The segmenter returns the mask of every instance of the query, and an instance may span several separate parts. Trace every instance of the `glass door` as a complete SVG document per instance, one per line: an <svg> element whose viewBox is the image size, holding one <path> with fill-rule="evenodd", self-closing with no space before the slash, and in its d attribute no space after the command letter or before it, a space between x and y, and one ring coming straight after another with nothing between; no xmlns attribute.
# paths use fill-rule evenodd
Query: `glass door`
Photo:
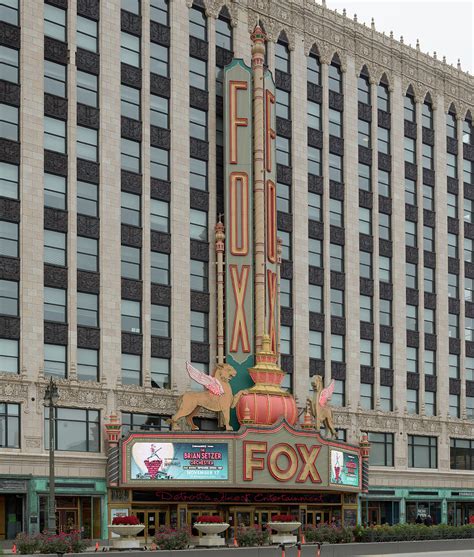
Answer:
<svg viewBox="0 0 474 557"><path fill-rule="evenodd" d="M198 537L202 535L195 527L194 529L194 524L199 516L220 516L224 522L223 512L215 509L187 509L187 523L191 528L191 536Z"/></svg>
<svg viewBox="0 0 474 557"><path fill-rule="evenodd" d="M169 511L166 507L165 509L150 509L135 511L132 512L145 527L143 531L136 535L138 537L144 538L145 543L152 543L157 531L160 526L165 526L169 525Z"/></svg>

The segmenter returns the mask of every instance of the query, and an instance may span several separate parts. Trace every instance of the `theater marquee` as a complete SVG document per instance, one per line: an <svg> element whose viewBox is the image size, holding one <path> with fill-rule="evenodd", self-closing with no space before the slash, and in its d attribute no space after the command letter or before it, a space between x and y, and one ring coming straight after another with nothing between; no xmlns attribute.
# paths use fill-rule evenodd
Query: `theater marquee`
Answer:
<svg viewBox="0 0 474 557"><path fill-rule="evenodd" d="M202 442L202 433L131 433L122 443L122 455L121 486L154 487L167 490L175 488L198 489L208 486L215 489L217 485L241 489L290 489L294 491L359 491L361 487L361 471L360 452L358 448L324 439L318 434L295 428L283 421L273 426L244 428L238 432L226 434L206 432L205 442Z"/></svg>

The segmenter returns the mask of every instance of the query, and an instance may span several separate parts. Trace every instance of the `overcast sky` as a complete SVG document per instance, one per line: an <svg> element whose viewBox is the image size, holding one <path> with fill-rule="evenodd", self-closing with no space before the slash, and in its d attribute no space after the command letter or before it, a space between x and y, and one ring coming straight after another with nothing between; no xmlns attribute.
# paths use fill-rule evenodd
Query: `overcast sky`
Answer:
<svg viewBox="0 0 474 557"><path fill-rule="evenodd" d="M457 59L461 58L461 66L464 71L474 74L474 0L374 0L370 1L348 0L327 0L327 7L331 9L337 9L340 14L345 7L348 15L351 19L356 12L359 22L369 25L373 16L376 30L389 34L392 29L397 40L403 35L405 43L415 46L418 37L421 51L430 53L437 52L437 57L441 60L444 55L448 64L457 65Z"/></svg>

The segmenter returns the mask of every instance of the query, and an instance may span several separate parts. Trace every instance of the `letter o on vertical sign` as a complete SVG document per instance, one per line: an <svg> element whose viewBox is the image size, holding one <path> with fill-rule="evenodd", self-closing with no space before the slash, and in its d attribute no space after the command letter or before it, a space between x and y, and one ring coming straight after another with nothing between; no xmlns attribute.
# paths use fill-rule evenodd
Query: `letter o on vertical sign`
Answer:
<svg viewBox="0 0 474 557"><path fill-rule="evenodd" d="M267 215L266 222L267 228L266 232L267 254L268 261L272 263L277 263L277 232L276 209L276 188L275 183L271 180L267 180L266 187L266 211Z"/></svg>
<svg viewBox="0 0 474 557"><path fill-rule="evenodd" d="M249 183L248 174L244 172L234 172L230 174L229 187L230 209L230 221L229 225L230 233L230 250L232 255L239 256L246 256L249 251Z"/></svg>
<svg viewBox="0 0 474 557"><path fill-rule="evenodd" d="M297 453L293 447L285 443L284 443L273 446L268 455L268 468L271 474L277 481L286 482L292 479L295 475L297 471L299 462ZM286 468L282 461L286 458Z"/></svg>

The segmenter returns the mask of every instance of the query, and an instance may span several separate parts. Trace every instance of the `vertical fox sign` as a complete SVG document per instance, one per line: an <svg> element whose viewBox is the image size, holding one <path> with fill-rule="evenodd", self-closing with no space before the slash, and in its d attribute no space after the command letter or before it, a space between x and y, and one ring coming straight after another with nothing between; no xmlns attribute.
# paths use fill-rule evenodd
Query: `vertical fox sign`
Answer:
<svg viewBox="0 0 474 557"><path fill-rule="evenodd" d="M224 89L225 93L224 108L224 127L225 147L224 161L226 233L225 259L226 263L225 283L226 361L236 369L237 375L232 384L234 391L250 386L252 382L246 370L253 365L254 343L253 270L253 200L252 164L252 70L240 59L234 59L224 70Z"/></svg>

